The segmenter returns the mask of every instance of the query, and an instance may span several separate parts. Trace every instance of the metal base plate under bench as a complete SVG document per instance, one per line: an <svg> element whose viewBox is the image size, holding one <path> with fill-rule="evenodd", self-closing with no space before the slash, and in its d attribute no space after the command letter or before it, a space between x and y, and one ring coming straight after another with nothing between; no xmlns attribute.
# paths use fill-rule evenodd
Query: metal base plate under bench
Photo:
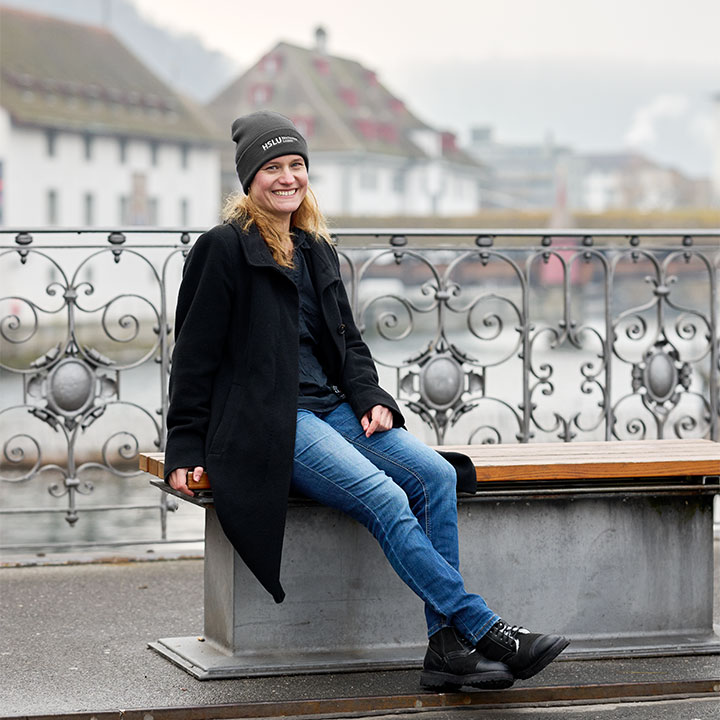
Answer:
<svg viewBox="0 0 720 720"><path fill-rule="evenodd" d="M480 593L505 620L540 631L563 633L573 639L563 658L596 658L720 652L720 639L713 631L713 495L719 491L716 478L685 476L681 478L620 478L565 481L565 487L531 487L526 483L497 486L483 483L479 496L460 498L458 522L461 544L461 568L468 590ZM212 506L205 497L206 520L204 637L162 638L149 646L199 679L419 667L427 645L422 602L396 577L373 537L362 526L339 512L305 501L292 501L288 510L282 576L287 598L276 605L245 567L223 534Z"/></svg>

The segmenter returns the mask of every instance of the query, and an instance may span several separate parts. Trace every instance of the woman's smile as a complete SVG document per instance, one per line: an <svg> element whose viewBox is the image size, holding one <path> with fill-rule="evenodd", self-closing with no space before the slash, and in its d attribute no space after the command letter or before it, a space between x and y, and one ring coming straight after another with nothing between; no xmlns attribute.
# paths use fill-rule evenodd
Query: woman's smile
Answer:
<svg viewBox="0 0 720 720"><path fill-rule="evenodd" d="M304 199L307 192L308 180L307 170L304 159L299 155L286 155L271 160L260 168L253 179L249 191L250 195L260 208L278 217L283 224L289 224L292 213L296 211Z"/></svg>

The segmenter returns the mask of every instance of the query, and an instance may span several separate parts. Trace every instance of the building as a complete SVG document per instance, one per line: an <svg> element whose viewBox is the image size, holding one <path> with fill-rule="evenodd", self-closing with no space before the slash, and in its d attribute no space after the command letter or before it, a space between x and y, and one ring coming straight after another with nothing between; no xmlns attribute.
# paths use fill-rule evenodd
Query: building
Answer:
<svg viewBox="0 0 720 720"><path fill-rule="evenodd" d="M489 175L484 200L485 207L516 209L547 209L555 206L562 187L568 159L571 153L568 148L555 145L550 135L543 144L516 144L497 142L491 127L472 127L468 152L487 168Z"/></svg>
<svg viewBox="0 0 720 720"><path fill-rule="evenodd" d="M212 126L202 117L202 112L163 83L107 30L18 10L1 7L0 34L0 224L13 227L162 225L167 226L206 226L216 222L219 211L219 150Z"/></svg>
<svg viewBox="0 0 720 720"><path fill-rule="evenodd" d="M623 152L612 154L579 154L573 157L571 174L572 184L576 189L572 208L594 212L601 212L620 209L634 209L645 212L656 210L664 211L682 207L707 207L710 203L710 183L704 179L698 180L690 178L673 168L660 165L641 154Z"/></svg>
<svg viewBox="0 0 720 720"><path fill-rule="evenodd" d="M622 209L646 211L709 206L711 197L710 184L707 179L693 179L673 168L661 165L640 154L629 152L580 154L567 147L556 145L551 138L540 144L512 144L495 141L491 127L472 128L468 151L488 169L488 183L484 195L484 207L516 209L552 209L555 215L577 211L600 212Z"/></svg>
<svg viewBox="0 0 720 720"><path fill-rule="evenodd" d="M310 49L280 42L208 104L209 113L229 139L232 121L238 116L262 109L271 109L290 117L307 139L311 155L310 180L325 213L336 216L443 215L460 215L474 213L481 206L481 187L485 179L485 172L479 163L459 148L452 133L436 130L415 117L402 101L384 87L374 72L354 61L328 54L326 50L327 37L323 29L317 28L315 46ZM231 153L223 156L223 191L228 192L239 188Z"/></svg>

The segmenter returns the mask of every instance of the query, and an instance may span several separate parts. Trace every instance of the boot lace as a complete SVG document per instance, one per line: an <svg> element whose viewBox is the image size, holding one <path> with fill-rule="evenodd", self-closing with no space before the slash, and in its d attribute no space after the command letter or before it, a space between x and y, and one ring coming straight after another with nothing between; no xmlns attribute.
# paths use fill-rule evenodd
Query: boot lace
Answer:
<svg viewBox="0 0 720 720"><path fill-rule="evenodd" d="M527 632L524 627L515 625L509 626L501 620L500 620L490 629L502 644L515 650L519 649L520 641L518 636L522 631Z"/></svg>

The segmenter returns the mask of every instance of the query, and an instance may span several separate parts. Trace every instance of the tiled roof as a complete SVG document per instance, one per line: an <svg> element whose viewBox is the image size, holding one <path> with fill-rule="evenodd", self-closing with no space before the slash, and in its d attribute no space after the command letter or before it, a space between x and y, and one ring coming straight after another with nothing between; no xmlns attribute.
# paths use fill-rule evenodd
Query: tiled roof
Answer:
<svg viewBox="0 0 720 720"><path fill-rule="evenodd" d="M118 134L193 142L206 142L215 138L214 127L201 116L201 110L171 90L134 56L118 39L105 29L58 19L30 12L0 7L0 105L6 109L16 124L69 129L85 132Z"/></svg>
<svg viewBox="0 0 720 720"><path fill-rule="evenodd" d="M270 109L286 115L295 121L307 137L311 151L362 152L422 159L428 155L412 138L414 131L433 130L409 111L403 102L384 87L374 72L355 61L281 42L225 89L206 107L222 132L229 138L232 121L238 116L261 109ZM443 133L443 157L451 161L478 167L478 162L454 146L454 139L450 133Z"/></svg>

